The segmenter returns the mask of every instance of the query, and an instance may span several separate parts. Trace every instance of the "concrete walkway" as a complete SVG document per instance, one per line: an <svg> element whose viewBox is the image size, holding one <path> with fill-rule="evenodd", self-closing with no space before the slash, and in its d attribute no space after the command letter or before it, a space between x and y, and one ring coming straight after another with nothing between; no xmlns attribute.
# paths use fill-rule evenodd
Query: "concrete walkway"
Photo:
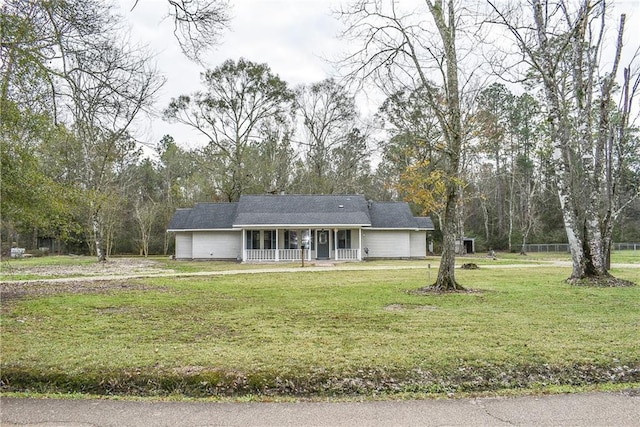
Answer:
<svg viewBox="0 0 640 427"><path fill-rule="evenodd" d="M621 393L593 393L534 397L403 401L327 403L231 403L94 400L70 400L2 398L0 402L0 425L5 426L97 426L101 427L120 426L142 427L147 426L515 426L640 426L640 393L635 390Z"/></svg>

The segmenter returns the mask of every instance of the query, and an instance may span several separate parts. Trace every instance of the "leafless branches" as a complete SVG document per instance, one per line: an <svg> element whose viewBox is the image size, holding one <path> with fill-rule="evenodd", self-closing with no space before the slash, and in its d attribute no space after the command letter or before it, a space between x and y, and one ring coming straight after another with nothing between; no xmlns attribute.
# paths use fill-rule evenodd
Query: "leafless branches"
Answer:
<svg viewBox="0 0 640 427"><path fill-rule="evenodd" d="M230 6L228 0L167 0L169 5L168 16L173 19L173 33L184 55L191 60L200 63L204 52L219 44L221 35L228 26L231 19L229 13ZM135 0L131 10L135 9L140 0Z"/></svg>
<svg viewBox="0 0 640 427"><path fill-rule="evenodd" d="M171 8L170 14L174 19L174 34L184 54L190 59L196 61L200 60L202 52L218 44L222 32L227 28L230 18L228 14L229 6L227 0L212 0L208 1L192 0L168 0Z"/></svg>

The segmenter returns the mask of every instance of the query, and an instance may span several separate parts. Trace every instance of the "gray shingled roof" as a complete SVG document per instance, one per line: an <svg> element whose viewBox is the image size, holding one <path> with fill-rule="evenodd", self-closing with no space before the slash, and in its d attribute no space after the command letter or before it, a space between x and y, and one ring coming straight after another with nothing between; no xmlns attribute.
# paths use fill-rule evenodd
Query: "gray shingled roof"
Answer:
<svg viewBox="0 0 640 427"><path fill-rule="evenodd" d="M415 217L415 218L418 223L419 228L424 229L430 230L434 230L435 229L434 224L430 217Z"/></svg>
<svg viewBox="0 0 640 427"><path fill-rule="evenodd" d="M232 229L236 213L238 203L198 203L191 209L177 209L170 222L168 228L169 231L183 230L197 230Z"/></svg>
<svg viewBox="0 0 640 427"><path fill-rule="evenodd" d="M407 202L369 202L361 195L249 195L241 197L238 203L199 203L190 209L177 209L168 226L168 231L191 230L210 230L257 226L286 226L290 225L313 226L369 226L373 228L422 229L433 229L433 224L428 217L413 217Z"/></svg>
<svg viewBox="0 0 640 427"><path fill-rule="evenodd" d="M168 231L169 230L185 229L188 223L190 214L194 210L192 209L181 208L183 209L177 209L174 213L167 227Z"/></svg>
<svg viewBox="0 0 640 427"><path fill-rule="evenodd" d="M371 204L370 213L372 221L371 228L399 228L403 229L412 228L414 229L421 228L419 223L410 211L409 205L405 202L372 202Z"/></svg>
<svg viewBox="0 0 640 427"><path fill-rule="evenodd" d="M234 222L234 226L269 225L288 225L292 224L307 225L321 225L325 226L340 225L357 225L368 226L371 222L367 210L367 200L361 195L247 195L240 198L238 209L238 214Z"/></svg>

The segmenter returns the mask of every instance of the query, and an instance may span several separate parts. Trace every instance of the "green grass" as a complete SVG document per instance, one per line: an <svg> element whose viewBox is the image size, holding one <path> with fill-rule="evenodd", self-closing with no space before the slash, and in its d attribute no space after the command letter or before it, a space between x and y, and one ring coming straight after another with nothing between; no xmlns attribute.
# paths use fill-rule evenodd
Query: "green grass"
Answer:
<svg viewBox="0 0 640 427"><path fill-rule="evenodd" d="M612 262L617 263L621 263L640 264L640 250L632 251L634 250L626 250L622 251L614 251L612 254Z"/></svg>
<svg viewBox="0 0 640 427"><path fill-rule="evenodd" d="M3 268L9 268L14 265L27 267L28 266L34 267L47 266L70 266L91 264L96 263L96 258L87 256L63 255L59 256L46 256L26 258L9 259L3 258L2 263Z"/></svg>
<svg viewBox="0 0 640 427"><path fill-rule="evenodd" d="M457 271L458 281L480 292L463 294L417 295L408 292L428 284L423 270L332 271L233 275L210 278L156 278L137 282L148 284L148 290L116 291L106 294L68 294L21 300L8 308L2 318L2 377L9 390L150 394L182 393L189 395L272 393L304 395L326 394L473 391L495 390L542 385L583 385L598 382L639 381L640 351L639 337L640 288L578 288L563 283L569 272L567 268L538 267ZM640 269L618 269L614 275L638 282ZM626 373L624 366L636 368L636 374L611 380L616 372Z"/></svg>

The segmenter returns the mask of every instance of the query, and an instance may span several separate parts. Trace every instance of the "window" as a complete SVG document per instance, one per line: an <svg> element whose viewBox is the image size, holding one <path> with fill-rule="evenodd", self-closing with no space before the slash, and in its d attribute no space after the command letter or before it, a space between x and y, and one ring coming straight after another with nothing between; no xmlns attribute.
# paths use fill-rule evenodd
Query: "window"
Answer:
<svg viewBox="0 0 640 427"><path fill-rule="evenodd" d="M284 236L285 242L285 248L288 249L298 249L298 231L296 230L285 230Z"/></svg>
<svg viewBox="0 0 640 427"><path fill-rule="evenodd" d="M337 235L338 243L338 248L341 249L350 249L351 247L351 230L339 230Z"/></svg>
<svg viewBox="0 0 640 427"><path fill-rule="evenodd" d="M246 249L260 249L260 231L258 230L247 230L246 233Z"/></svg>
<svg viewBox="0 0 640 427"><path fill-rule="evenodd" d="M264 233L263 242L263 248L266 249L276 249L276 231L274 230L266 230L262 233Z"/></svg>

